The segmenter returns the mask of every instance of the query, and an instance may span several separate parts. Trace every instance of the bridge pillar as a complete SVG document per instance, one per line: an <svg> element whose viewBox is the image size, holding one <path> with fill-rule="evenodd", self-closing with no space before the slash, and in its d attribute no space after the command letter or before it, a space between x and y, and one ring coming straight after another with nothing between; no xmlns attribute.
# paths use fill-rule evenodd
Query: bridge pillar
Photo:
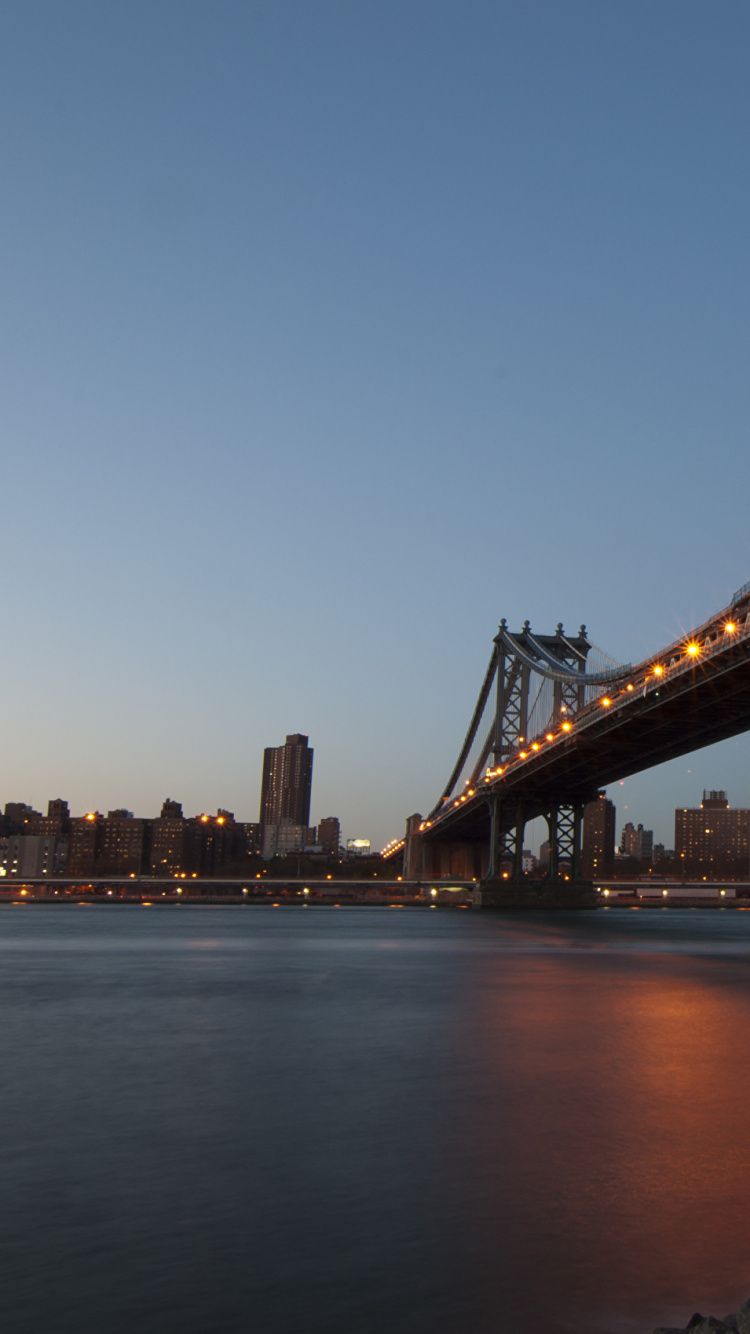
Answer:
<svg viewBox="0 0 750 1334"><path fill-rule="evenodd" d="M550 860L546 876L541 880L535 880L524 874L522 861L526 814L522 801L515 809L511 830L507 830L507 811L503 822L501 799L495 793L489 799L491 822L490 851L488 873L475 892L474 901L477 907L527 908L593 908L598 905L594 887L581 876L581 845L583 802L555 804L545 815L549 832Z"/></svg>

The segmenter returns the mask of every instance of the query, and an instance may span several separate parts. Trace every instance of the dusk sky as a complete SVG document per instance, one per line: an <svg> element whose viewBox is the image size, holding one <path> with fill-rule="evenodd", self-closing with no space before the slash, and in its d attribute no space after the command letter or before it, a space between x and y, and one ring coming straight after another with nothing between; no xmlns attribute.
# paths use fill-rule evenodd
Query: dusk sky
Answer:
<svg viewBox="0 0 750 1334"><path fill-rule="evenodd" d="M311 820L338 814L344 837L369 837L378 847L436 801L462 742L500 618L544 632L585 622L595 643L618 660L635 662L718 610L750 576L749 230L750 7L738 1L267 0L3 1L1 15L2 362L3 731L0 802L67 797L73 813L122 806L153 816L170 795L190 814L227 806L242 820L257 820L262 750L301 730L315 748ZM750 805L750 736L639 776L612 790L618 820L642 821L672 847L674 806L699 804L703 787L726 787L732 805Z"/></svg>

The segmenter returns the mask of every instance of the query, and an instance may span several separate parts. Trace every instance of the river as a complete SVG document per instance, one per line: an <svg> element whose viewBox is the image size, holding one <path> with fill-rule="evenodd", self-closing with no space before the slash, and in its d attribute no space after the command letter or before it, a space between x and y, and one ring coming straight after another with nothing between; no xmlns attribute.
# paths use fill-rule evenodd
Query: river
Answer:
<svg viewBox="0 0 750 1334"><path fill-rule="evenodd" d="M656 1324L684 1324L695 1308L722 1315L750 1295L750 912L622 909L538 916L416 909L7 905L0 909L0 1066L4 1088L0 1177L0 1328L17 1334L496 1334L650 1334Z"/></svg>

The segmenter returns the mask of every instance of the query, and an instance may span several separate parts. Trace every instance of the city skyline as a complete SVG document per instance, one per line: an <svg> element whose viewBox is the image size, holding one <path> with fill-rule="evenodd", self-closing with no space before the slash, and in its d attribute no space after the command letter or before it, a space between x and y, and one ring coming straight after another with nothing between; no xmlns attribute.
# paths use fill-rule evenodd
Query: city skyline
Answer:
<svg viewBox="0 0 750 1334"><path fill-rule="evenodd" d="M7 570L2 688L7 701L0 795L38 805L61 790L77 809L157 806L178 788L187 809L212 809L216 799L253 820L261 794L255 759L269 739L301 726L316 738L316 801L379 847L435 803L463 737L499 619L545 633L586 622L595 643L620 662L640 660L708 616L750 577L750 545L741 504L748 482L746 210L749 11L685 1L522 6L441 0L295 7L136 1L125 7L44 1L4 8L4 258L3 554ZM745 736L609 789L619 816L653 825L656 841L670 842L671 812L703 789L727 787L738 806L750 805L750 738Z"/></svg>

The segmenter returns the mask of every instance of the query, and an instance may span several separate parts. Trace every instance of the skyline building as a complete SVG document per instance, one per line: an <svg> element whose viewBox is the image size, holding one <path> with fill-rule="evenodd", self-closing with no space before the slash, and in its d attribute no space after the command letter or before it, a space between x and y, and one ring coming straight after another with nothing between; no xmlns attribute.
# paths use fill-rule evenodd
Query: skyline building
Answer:
<svg viewBox="0 0 750 1334"><path fill-rule="evenodd" d="M266 826L290 825L307 828L309 824L313 759L313 749L308 746L308 736L303 734L288 734L284 746L265 748L263 764L259 821L262 844Z"/></svg>
<svg viewBox="0 0 750 1334"><path fill-rule="evenodd" d="M620 846L622 854L650 864L653 859L653 831L645 829L640 822L637 829L632 822L627 822L621 832Z"/></svg>
<svg viewBox="0 0 750 1334"><path fill-rule="evenodd" d="M340 823L338 817L324 817L317 826L317 841L328 855L338 855L340 842Z"/></svg>
<svg viewBox="0 0 750 1334"><path fill-rule="evenodd" d="M611 876L614 868L616 808L610 799L602 792L596 800L589 803L584 807L582 838L582 865L583 875L588 879Z"/></svg>
<svg viewBox="0 0 750 1334"><path fill-rule="evenodd" d="M750 809L730 809L726 790L704 790L701 808L678 808L675 812L675 857L686 874L736 875L746 877L750 868Z"/></svg>

